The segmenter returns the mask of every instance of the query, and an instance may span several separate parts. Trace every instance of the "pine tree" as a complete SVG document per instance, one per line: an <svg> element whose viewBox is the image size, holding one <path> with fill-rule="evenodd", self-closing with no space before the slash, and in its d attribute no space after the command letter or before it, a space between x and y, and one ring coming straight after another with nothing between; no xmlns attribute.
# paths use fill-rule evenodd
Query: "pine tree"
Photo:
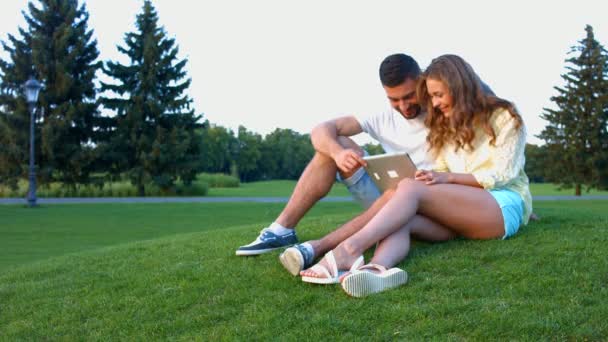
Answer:
<svg viewBox="0 0 608 342"><path fill-rule="evenodd" d="M188 60L177 60L178 49L174 39L168 38L163 28L158 26L158 15L150 1L145 1L141 13L137 15L135 32L126 33L124 41L125 45L117 48L131 60L127 66L117 62L107 61L103 71L117 82L111 83L102 83L102 91L114 92L118 97L105 97L101 99L104 106L116 112L103 130L107 132L108 140L105 145L104 156L114 173L126 173L133 184L137 186L139 195L143 196L145 192L145 185L151 181L169 192L179 177L186 185L195 178L200 156L200 143L196 140L195 129L200 127L199 118L190 107L192 100L184 93L192 81L186 78L185 66Z"/></svg>
<svg viewBox="0 0 608 342"><path fill-rule="evenodd" d="M8 41L1 44L10 57L0 62L2 81L0 87L0 131L11 132L0 136L0 174L5 182L16 184L17 177L24 177L27 171L29 140L29 111L23 95L22 86L32 75L45 84L39 97L36 127L36 161L39 181L43 183L57 180L72 186L78 183L87 183L93 163L94 155L92 144L95 119L99 115L96 102L95 73L99 68L97 42L92 37L94 32L87 27L88 13L84 4L79 6L77 0L41 0L38 7L32 3L28 4L29 14L23 13L29 29L19 28L20 38L9 34Z"/></svg>
<svg viewBox="0 0 608 342"><path fill-rule="evenodd" d="M575 55L567 59L567 73L561 76L565 81L565 87L555 87L559 95L551 97L558 109L545 108L541 117L549 123L539 136L546 141L547 162L545 172L548 181L556 182L567 188L574 186L576 195L580 195L581 187L606 189L608 185L608 55L605 49L594 37L592 26L586 26L586 38L580 40L578 46L572 47L570 53Z"/></svg>

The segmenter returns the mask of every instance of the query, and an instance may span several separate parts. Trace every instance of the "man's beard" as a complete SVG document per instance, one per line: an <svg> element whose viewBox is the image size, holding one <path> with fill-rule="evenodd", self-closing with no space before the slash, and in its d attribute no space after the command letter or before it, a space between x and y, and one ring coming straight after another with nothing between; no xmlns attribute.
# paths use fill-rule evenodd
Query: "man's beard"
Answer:
<svg viewBox="0 0 608 342"><path fill-rule="evenodd" d="M411 108L411 110L407 110L409 111L405 113L401 113L404 118L410 120L408 119L413 119L417 117L420 113L421 112L421 108L420 105L412 105Z"/></svg>

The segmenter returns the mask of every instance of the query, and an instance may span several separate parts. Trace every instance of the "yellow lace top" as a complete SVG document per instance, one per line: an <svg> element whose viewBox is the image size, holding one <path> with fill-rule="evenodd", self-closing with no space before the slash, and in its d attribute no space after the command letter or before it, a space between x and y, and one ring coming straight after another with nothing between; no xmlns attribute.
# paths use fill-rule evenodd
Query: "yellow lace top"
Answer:
<svg viewBox="0 0 608 342"><path fill-rule="evenodd" d="M529 180L524 171L525 159L526 129L523 124L519 129L515 129L515 121L507 110L500 108L491 115L490 122L496 135L495 145L490 145L490 138L480 127L476 130L474 139L472 143L473 150L461 148L454 152L454 145L445 145L438 154L435 169L437 171L472 174L480 185L487 190L494 189L509 189L519 194L524 201L524 224L527 224L532 210L532 199L529 187Z"/></svg>

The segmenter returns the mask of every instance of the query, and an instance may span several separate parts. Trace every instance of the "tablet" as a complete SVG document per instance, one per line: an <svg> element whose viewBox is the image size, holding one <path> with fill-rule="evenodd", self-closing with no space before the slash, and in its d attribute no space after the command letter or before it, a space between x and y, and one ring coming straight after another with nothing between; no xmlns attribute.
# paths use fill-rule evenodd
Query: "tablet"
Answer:
<svg viewBox="0 0 608 342"><path fill-rule="evenodd" d="M401 179L406 178L414 178L417 168L406 152L385 154L364 157L363 159L368 163L365 169L380 191L383 192L389 189L395 189Z"/></svg>

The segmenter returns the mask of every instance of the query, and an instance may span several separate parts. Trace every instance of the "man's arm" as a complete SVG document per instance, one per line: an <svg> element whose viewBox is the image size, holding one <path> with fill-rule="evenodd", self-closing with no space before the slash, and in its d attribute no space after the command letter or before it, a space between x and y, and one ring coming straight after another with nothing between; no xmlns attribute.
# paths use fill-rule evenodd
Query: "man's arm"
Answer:
<svg viewBox="0 0 608 342"><path fill-rule="evenodd" d="M339 136L349 137L362 132L361 126L356 118L352 116L345 116L322 123L313 128L311 135L311 140L315 150L332 158L340 170L344 172L351 172L361 165L365 165L365 161L359 155L355 150L345 148L339 143L338 138Z"/></svg>

